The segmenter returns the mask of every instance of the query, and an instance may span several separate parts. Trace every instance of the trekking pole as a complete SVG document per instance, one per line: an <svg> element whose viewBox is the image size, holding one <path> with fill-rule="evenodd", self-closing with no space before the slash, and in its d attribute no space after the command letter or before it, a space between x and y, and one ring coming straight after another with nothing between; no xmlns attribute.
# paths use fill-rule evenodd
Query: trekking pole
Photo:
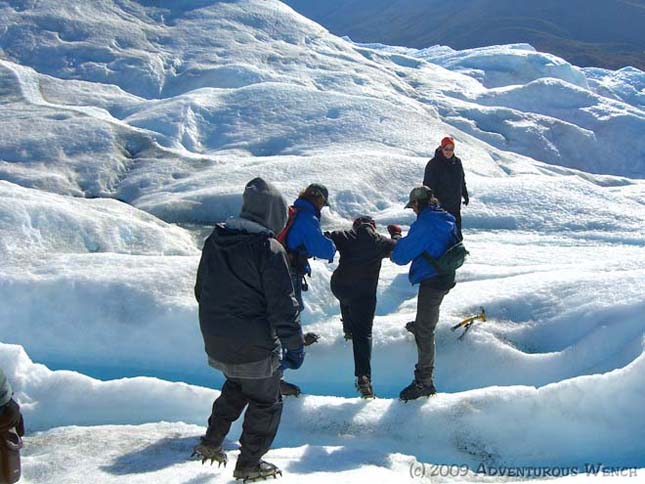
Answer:
<svg viewBox="0 0 645 484"><path fill-rule="evenodd" d="M480 307L480 313L474 316L466 318L457 324L451 327L451 331L455 331L459 328L464 328L464 332L460 335L458 339L463 339L463 338L475 321L479 320L483 322L487 321L486 316L485 309L482 307Z"/></svg>

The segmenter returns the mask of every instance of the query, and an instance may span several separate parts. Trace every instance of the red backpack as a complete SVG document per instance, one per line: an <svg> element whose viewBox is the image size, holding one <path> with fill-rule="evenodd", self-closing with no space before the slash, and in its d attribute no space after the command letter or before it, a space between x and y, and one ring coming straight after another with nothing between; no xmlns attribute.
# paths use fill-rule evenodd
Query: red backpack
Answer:
<svg viewBox="0 0 645 484"><path fill-rule="evenodd" d="M279 242L286 248L286 241L289 231L293 225L295 221L298 210L295 206L289 206L288 211L288 218L285 227L281 231L275 238Z"/></svg>

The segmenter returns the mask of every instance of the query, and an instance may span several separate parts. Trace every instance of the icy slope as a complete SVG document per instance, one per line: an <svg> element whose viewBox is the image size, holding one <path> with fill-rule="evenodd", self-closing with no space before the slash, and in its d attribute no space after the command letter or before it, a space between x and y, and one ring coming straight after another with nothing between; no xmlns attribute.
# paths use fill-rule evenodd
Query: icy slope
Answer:
<svg viewBox="0 0 645 484"><path fill-rule="evenodd" d="M205 212L230 198L232 186L215 190L212 174L252 163L254 172L274 175L304 168L314 177L321 158L308 158L320 152L340 152L359 163L371 163L376 152L384 153L395 170L411 156L428 158L441 134L458 128L504 150L513 150L545 161L596 172L643 176L643 137L633 135L643 130L642 110L589 94L582 100L572 83L584 90L588 84L582 71L555 57L520 48L496 48L436 57L409 51L383 58L377 51L362 49L336 38L277 2L208 2L191 6L174 2L161 8L129 3L119 6L109 3L40 3L24 10L5 7L0 13L10 27L0 40L6 58L63 79L82 79L64 82L6 61L1 68L9 115L2 127L7 136L0 146L3 178L72 195L114 195L171 221L212 220ZM566 83L527 88L544 100L544 106L517 107L512 100L496 104L497 93L486 88L499 85L502 75L506 86L555 77ZM45 140L22 135L28 125L48 134ZM548 111L550 99L561 99L559 117ZM46 159L46 146L53 146L58 154L56 164ZM470 158L485 161L489 156L485 149L476 149ZM458 74L439 69L423 60L438 61ZM77 119L80 104L93 116ZM21 165L27 160L16 154L29 152L30 170ZM299 156L297 160L272 160L283 155ZM453 127L444 125L437 117L437 109ZM494 164L488 163L484 173L494 172ZM620 157L609 149L620 144ZM162 92L169 85L177 86L170 94ZM293 194L300 187L283 184Z"/></svg>
<svg viewBox="0 0 645 484"><path fill-rule="evenodd" d="M4 253L13 256L29 254L33 258L60 253L74 254L104 252L135 254L195 255L198 251L189 232L165 223L150 215L121 202L110 199L75 199L19 186L0 179L0 247Z"/></svg>
<svg viewBox="0 0 645 484"><path fill-rule="evenodd" d="M435 106L446 122L499 148L520 153L551 163L598 173L607 173L642 178L645 171L645 145L640 134L645 132L645 114L642 97L645 73L631 67L611 74L595 69L582 70L552 55L537 52L529 45L496 46L460 51L438 46L417 50L366 43L366 48L387 53L394 62L407 58L421 59L475 79L478 83L452 89L437 85L431 80L436 70L421 62L406 77L426 102Z"/></svg>

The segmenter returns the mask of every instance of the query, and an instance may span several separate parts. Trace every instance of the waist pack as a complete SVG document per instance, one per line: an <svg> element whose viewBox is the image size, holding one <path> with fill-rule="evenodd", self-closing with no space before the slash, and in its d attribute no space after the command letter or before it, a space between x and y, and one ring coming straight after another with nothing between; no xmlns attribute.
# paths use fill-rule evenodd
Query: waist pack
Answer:
<svg viewBox="0 0 645 484"><path fill-rule="evenodd" d="M434 267L438 274L446 274L454 272L464 264L466 257L469 253L461 241L446 249L448 250L440 257L436 259L426 252L421 255Z"/></svg>

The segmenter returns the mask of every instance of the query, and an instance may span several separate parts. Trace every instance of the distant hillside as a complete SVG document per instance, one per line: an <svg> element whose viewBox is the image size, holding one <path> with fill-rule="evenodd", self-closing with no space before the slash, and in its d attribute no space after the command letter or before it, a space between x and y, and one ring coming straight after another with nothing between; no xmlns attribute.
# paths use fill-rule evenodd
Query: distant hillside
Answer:
<svg viewBox="0 0 645 484"><path fill-rule="evenodd" d="M502 0L359 0L284 0L288 5L339 35L347 35L358 42L375 42L419 48L439 44L461 49L508 43L530 43L539 50L555 54L579 66L596 66L615 69L629 65L645 70L645 0L545 0L537 2Z"/></svg>

